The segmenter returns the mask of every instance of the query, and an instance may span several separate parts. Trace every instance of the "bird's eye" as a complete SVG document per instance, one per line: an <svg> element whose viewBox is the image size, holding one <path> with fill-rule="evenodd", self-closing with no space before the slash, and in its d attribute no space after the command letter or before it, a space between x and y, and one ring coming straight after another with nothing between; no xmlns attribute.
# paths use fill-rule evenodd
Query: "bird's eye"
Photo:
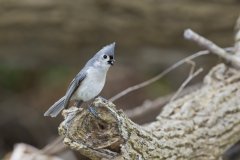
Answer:
<svg viewBox="0 0 240 160"><path fill-rule="evenodd" d="M103 58L106 59L107 57L107 55L104 55Z"/></svg>

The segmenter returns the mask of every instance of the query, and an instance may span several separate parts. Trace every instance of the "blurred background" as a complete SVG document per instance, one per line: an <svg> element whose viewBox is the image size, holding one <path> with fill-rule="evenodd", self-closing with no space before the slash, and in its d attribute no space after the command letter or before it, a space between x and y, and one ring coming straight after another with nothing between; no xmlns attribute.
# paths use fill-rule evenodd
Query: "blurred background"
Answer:
<svg viewBox="0 0 240 160"><path fill-rule="evenodd" d="M240 0L204 0L200 1L194 0L130 0L40 0L0 0L0 7L0 158L13 149L14 143L23 142L41 148L57 136L57 128L62 119L61 115L54 119L43 117L43 113L57 100L64 94L71 80L79 71L90 57L105 45L116 41L116 62L109 72L106 85L101 95L108 99L126 88L148 79L159 73L182 58L192 54L200 49L197 45L183 39L183 30L189 27L223 47L233 46L234 40L234 26L240 11ZM145 88L132 93L114 102L118 107L124 110L139 106L146 100L152 100L175 91L186 78L189 72L189 64L175 70L157 82ZM204 73L195 78L192 83L200 82L210 67L222 61L218 57L209 55L197 59L197 64L204 69ZM150 117L155 118L151 115L145 115ZM136 122L141 124L146 122Z"/></svg>

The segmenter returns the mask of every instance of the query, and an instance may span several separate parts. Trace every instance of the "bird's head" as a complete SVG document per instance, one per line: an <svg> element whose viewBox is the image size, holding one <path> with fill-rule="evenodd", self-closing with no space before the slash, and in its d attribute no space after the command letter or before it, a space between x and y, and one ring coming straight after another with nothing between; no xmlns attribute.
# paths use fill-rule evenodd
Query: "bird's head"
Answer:
<svg viewBox="0 0 240 160"><path fill-rule="evenodd" d="M99 51L98 51L94 57L97 62L99 65L109 67L114 64L115 60L114 58L115 42L114 42L110 44L105 46Z"/></svg>

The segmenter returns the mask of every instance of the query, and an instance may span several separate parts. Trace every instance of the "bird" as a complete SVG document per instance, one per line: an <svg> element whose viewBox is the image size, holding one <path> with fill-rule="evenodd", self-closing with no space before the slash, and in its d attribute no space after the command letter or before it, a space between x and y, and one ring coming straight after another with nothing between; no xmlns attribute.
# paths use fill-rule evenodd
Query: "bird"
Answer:
<svg viewBox="0 0 240 160"><path fill-rule="evenodd" d="M98 96L99 94L102 90L105 84L106 78L107 73L110 67L114 64L115 60L114 58L115 46L115 42L105 46L96 53L85 65L70 83L68 88L64 96L54 103L44 114L44 116L56 117L63 109L67 108L71 100L76 102L76 106L79 108L83 102L86 102L91 100Z"/></svg>

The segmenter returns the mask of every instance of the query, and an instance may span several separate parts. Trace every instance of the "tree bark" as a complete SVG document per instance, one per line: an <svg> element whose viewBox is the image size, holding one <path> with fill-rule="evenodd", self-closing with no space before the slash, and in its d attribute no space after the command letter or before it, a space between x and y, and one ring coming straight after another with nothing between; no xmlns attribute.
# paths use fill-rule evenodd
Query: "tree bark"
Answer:
<svg viewBox="0 0 240 160"><path fill-rule="evenodd" d="M74 107L64 111L65 120L59 125L59 133L64 136L64 143L71 148L92 159L194 159L198 160L221 159L222 154L231 146L240 139L240 101L239 97L240 93L240 75L239 71L224 64L219 64L212 69L204 79L204 85L199 89L185 96L166 105L155 121L145 126L140 126L132 122L123 112L116 109L114 104L101 98L96 98L92 105L97 114L97 116L84 109L78 109Z"/></svg>

